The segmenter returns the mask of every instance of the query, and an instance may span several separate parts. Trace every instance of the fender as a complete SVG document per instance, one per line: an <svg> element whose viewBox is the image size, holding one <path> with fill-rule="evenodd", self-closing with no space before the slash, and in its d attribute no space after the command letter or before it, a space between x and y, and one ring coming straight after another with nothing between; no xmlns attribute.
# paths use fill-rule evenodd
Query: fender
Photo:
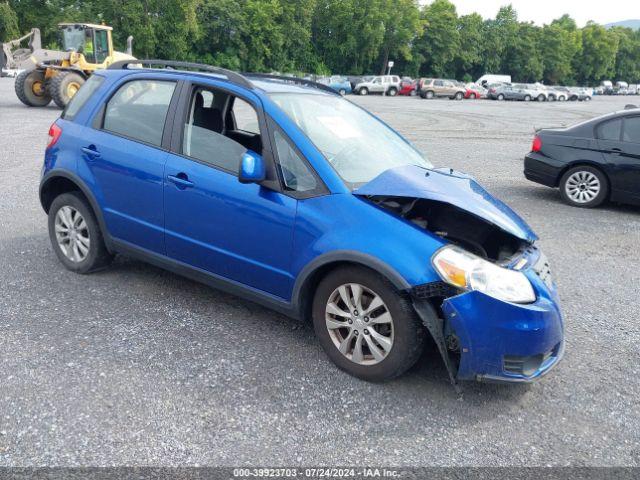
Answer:
<svg viewBox="0 0 640 480"><path fill-rule="evenodd" d="M369 268L377 272L388 280L400 291L407 291L412 287L397 271L387 264L375 257L361 252L350 250L335 250L318 256L310 262L301 270L296 279L293 289L291 299L292 306L297 318L304 319L305 298L303 298L309 281L318 270L329 264L347 262L353 264L358 264Z"/></svg>
<svg viewBox="0 0 640 480"><path fill-rule="evenodd" d="M110 253L114 253L113 242L111 237L108 231L103 217L103 213L98 203L93 194L82 179L73 173L66 170L54 169L46 173L41 180L39 190L39 197L42 208L48 215L48 211L44 202L43 193L49 183L57 178L64 178L75 184L88 200L100 227L107 248Z"/></svg>

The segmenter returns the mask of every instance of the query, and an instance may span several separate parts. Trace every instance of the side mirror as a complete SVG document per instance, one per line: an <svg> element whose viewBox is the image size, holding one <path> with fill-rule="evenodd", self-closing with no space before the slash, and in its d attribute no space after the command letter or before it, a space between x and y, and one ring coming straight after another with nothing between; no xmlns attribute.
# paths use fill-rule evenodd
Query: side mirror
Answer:
<svg viewBox="0 0 640 480"><path fill-rule="evenodd" d="M247 150L242 156L240 164L238 179L242 183L259 183L266 179L266 169L262 156L256 153L251 150Z"/></svg>

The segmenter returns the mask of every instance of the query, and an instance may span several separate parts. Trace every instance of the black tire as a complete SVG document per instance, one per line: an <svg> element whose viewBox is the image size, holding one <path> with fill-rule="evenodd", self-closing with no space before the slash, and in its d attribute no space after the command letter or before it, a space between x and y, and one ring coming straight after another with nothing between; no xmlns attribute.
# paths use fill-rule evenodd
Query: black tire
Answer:
<svg viewBox="0 0 640 480"><path fill-rule="evenodd" d="M524 101L526 102L530 102L531 100L531 96L529 95L525 95L524 97Z"/></svg>
<svg viewBox="0 0 640 480"><path fill-rule="evenodd" d="M434 92L429 90L430 91L426 91L425 95L422 97L428 99L433 99L435 95Z"/></svg>
<svg viewBox="0 0 640 480"><path fill-rule="evenodd" d="M591 97L590 96L586 96L584 99L585 102L587 102L591 101Z"/></svg>
<svg viewBox="0 0 640 480"><path fill-rule="evenodd" d="M555 95L549 95L548 100L550 102L555 102L556 100L556 99Z"/></svg>
<svg viewBox="0 0 640 480"><path fill-rule="evenodd" d="M394 87L390 87L387 92L387 95L390 96L396 96L397 94L397 89Z"/></svg>
<svg viewBox="0 0 640 480"><path fill-rule="evenodd" d="M537 101L542 102L546 101L545 95L541 94L537 97Z"/></svg>
<svg viewBox="0 0 640 480"><path fill-rule="evenodd" d="M346 95L346 91L345 89L341 89L340 88L339 93L341 96L345 96Z"/></svg>
<svg viewBox="0 0 640 480"><path fill-rule="evenodd" d="M77 273L84 274L104 268L111 262L112 256L106 248L100 227L91 208L83 196L77 192L68 192L60 195L53 200L48 213L48 226L50 239L53 249L61 263L69 270ZM56 238L55 223L56 216L59 210L66 206L70 206L80 213L85 221L90 241L89 252L82 261L76 262L69 260L60 247Z"/></svg>
<svg viewBox="0 0 640 480"><path fill-rule="evenodd" d="M354 376L367 381L385 381L400 376L416 363L423 350L426 332L410 301L398 293L390 282L375 272L363 267L349 266L330 272L319 284L315 293L312 310L314 328L319 341L329 358L341 369ZM393 344L390 350L380 362L372 365L362 365L352 361L341 353L331 339L325 321L325 311L327 302L337 287L349 283L358 283L370 289L382 298L393 319Z"/></svg>
<svg viewBox="0 0 640 480"><path fill-rule="evenodd" d="M359 95L365 96L369 94L368 88L364 87L363 87L358 91Z"/></svg>
<svg viewBox="0 0 640 480"><path fill-rule="evenodd" d="M564 96L559 96L558 99L558 101L562 102L566 101L566 97Z"/></svg>
<svg viewBox="0 0 640 480"><path fill-rule="evenodd" d="M569 169L561 178L559 184L560 195L564 202L572 206L583 208L593 208L599 206L608 198L609 188L608 180L605 174L597 168L585 165L581 165ZM600 191L594 199L590 201L582 203L576 201L569 196L566 185L571 176L581 171L590 173L596 176L600 184Z"/></svg>
<svg viewBox="0 0 640 480"><path fill-rule="evenodd" d="M500 94L497 96L497 100L500 101L504 101L505 99L505 98L504 94Z"/></svg>
<svg viewBox="0 0 640 480"><path fill-rule="evenodd" d="M464 96L462 92L458 92L454 95L453 99L458 101L463 99L463 95Z"/></svg>
<svg viewBox="0 0 640 480"><path fill-rule="evenodd" d="M51 102L51 98L47 92L45 76L43 71L39 70L25 70L17 76L14 87L17 96L22 103L31 107L45 107Z"/></svg>
<svg viewBox="0 0 640 480"><path fill-rule="evenodd" d="M58 107L65 108L79 87L81 87L85 80L80 74L73 72L66 72L62 71L53 77L48 84L48 88L49 94Z"/></svg>

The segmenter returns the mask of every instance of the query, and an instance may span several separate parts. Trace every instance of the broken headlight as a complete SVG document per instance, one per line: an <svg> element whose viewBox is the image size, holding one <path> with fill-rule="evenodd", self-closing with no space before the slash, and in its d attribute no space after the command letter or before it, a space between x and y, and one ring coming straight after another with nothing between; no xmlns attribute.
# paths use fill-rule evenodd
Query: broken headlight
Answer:
<svg viewBox="0 0 640 480"><path fill-rule="evenodd" d="M433 256L432 261L436 270L445 282L462 289L470 291L476 290L503 301L518 303L530 303L535 301L536 297L531 283L522 272L501 267L483 259L456 246L450 245L441 249Z"/></svg>

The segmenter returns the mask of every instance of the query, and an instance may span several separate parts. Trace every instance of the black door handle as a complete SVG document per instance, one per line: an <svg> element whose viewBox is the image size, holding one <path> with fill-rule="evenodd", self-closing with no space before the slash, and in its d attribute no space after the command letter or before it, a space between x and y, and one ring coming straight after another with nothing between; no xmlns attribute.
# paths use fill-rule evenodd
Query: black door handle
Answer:
<svg viewBox="0 0 640 480"><path fill-rule="evenodd" d="M621 154L622 152L623 151L619 148L612 148L610 151L611 154Z"/></svg>

